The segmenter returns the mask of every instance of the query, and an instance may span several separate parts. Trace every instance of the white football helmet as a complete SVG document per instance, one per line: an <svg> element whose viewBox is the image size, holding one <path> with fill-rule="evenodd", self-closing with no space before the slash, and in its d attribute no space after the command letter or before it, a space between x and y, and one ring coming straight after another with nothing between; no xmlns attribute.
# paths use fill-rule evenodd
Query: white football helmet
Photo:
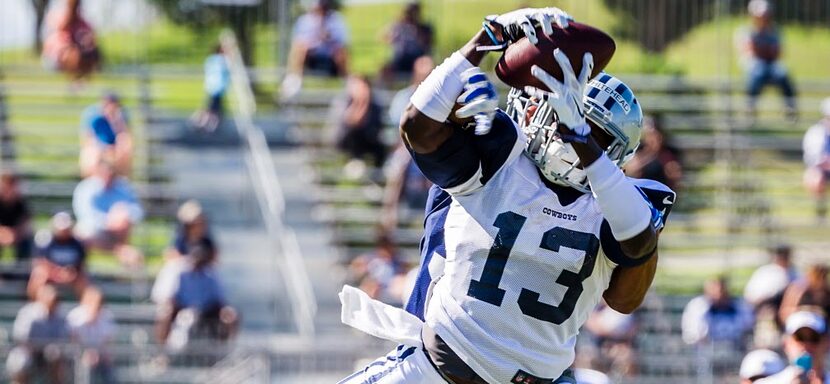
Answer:
<svg viewBox="0 0 830 384"><path fill-rule="evenodd" d="M533 160L547 179L554 183L571 187L584 192L591 191L586 174L579 166L578 156L569 143L564 143L556 132L556 113L548 103L528 97L521 89L512 88L508 95L506 112L525 134L527 139L525 154ZM608 157L622 167L633 155L640 141L643 119L642 110L632 90L618 78L603 72L588 83L583 100L588 122L596 132L597 128L611 137L610 143L605 149Z"/></svg>

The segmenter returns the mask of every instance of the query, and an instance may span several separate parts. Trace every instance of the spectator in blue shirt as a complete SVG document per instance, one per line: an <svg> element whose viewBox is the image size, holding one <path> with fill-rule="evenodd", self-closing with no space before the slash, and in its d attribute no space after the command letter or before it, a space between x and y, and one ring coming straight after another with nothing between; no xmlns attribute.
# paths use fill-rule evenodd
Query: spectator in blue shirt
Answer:
<svg viewBox="0 0 830 384"><path fill-rule="evenodd" d="M73 193L73 208L78 221L78 232L87 244L93 247L114 252L122 263L129 266L140 266L144 258L139 251L128 244L130 234L132 227L143 219L144 212L128 180L122 176L118 176L111 161L104 159L97 166L94 174L80 182Z"/></svg>
<svg viewBox="0 0 830 384"><path fill-rule="evenodd" d="M748 5L748 11L752 19L752 26L744 40L744 50L747 54L747 64L748 78L747 91L749 98L750 113L755 117L757 100L764 86L770 84L780 88L785 100L787 117L791 120L797 120L796 93L787 70L780 61L782 43L780 33L772 20L772 6L768 0L751 0Z"/></svg>
<svg viewBox="0 0 830 384"><path fill-rule="evenodd" d="M226 59L221 45L217 45L214 50L214 53L208 56L204 63L204 71L205 75L204 84L205 91L207 95L207 108L199 111L191 117L191 122L195 128L209 132L215 131L221 121L223 113L223 98L230 81L230 73Z"/></svg>
<svg viewBox="0 0 830 384"><path fill-rule="evenodd" d="M224 290L212 266L217 253L212 241L203 241L191 248L188 259L190 267L185 270L179 275L178 282L172 290L173 294L169 302L163 305L157 326L157 335L160 342L171 342L179 344L186 340L190 334L200 333L210 337L222 340L228 339L235 333L238 323L238 316L234 308L228 305Z"/></svg>
<svg viewBox="0 0 830 384"><path fill-rule="evenodd" d="M86 248L73 234L74 223L69 213L60 211L51 218L51 231L40 231L36 237L36 256L32 264L32 270L27 288L28 295L33 298L42 286L49 284L67 285L72 287L79 297L89 283L85 272Z"/></svg>
<svg viewBox="0 0 830 384"><path fill-rule="evenodd" d="M82 115L81 146L80 158L79 162L82 176L87 176L93 173L98 162L105 157L111 157L117 173L126 176L130 174L133 152L133 140L129 129L127 112L123 107L119 96L114 93L106 93L98 104L91 105L85 109Z"/></svg>
<svg viewBox="0 0 830 384"><path fill-rule="evenodd" d="M384 79L388 81L394 76L406 78L412 74L415 62L420 57L431 54L434 34L431 25L423 21L421 14L421 5L417 2L410 2L405 6L399 19L387 30L385 39L391 46L393 52L391 60L383 68Z"/></svg>

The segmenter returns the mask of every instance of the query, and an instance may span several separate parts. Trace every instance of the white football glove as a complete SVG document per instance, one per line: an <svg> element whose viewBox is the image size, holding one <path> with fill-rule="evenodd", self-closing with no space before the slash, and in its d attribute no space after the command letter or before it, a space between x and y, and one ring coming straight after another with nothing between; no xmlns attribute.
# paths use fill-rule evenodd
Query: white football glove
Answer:
<svg viewBox="0 0 830 384"><path fill-rule="evenodd" d="M593 59L590 52L584 53L582 69L577 78L568 58L558 47L554 52L554 57L562 70L564 81L560 81L538 66L534 64L531 69L531 74L543 83L551 91L546 91L530 86L525 86L525 92L532 96L549 103L555 111L558 117L558 123L563 125L573 132L574 137L562 137L566 141L573 141L586 142L587 138L591 131L590 127L586 122L583 101L584 91L593 71Z"/></svg>
<svg viewBox="0 0 830 384"><path fill-rule="evenodd" d="M497 41L493 35L490 36L494 43L494 50L499 48L504 49L510 43L517 41L523 36L527 36L530 42L534 45L538 43L535 28L540 26L546 35L551 35L553 32L553 23L564 29L568 27L569 21L573 21L572 17L564 11L555 7L549 7L545 8L525 8L513 11L500 15L490 15L485 17L485 21L501 29L501 33L505 40L503 41Z"/></svg>
<svg viewBox="0 0 830 384"><path fill-rule="evenodd" d="M462 94L456 100L462 107L457 110L455 114L458 118L466 118L473 117L475 124L475 135L483 135L488 133L492 127L492 123L499 101L498 95L493 85L489 80L484 72L478 67L474 67L466 70L461 74L464 85Z"/></svg>

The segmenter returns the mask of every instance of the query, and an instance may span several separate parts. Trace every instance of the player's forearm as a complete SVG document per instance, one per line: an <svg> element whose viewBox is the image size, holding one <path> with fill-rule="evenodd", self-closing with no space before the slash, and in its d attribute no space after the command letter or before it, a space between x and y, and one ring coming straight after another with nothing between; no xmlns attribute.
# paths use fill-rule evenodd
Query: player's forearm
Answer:
<svg viewBox="0 0 830 384"><path fill-rule="evenodd" d="M470 41L457 51L462 54L473 66L479 66L487 51L480 51L476 49L481 46L491 45L492 42L482 27L470 40Z"/></svg>
<svg viewBox="0 0 830 384"><path fill-rule="evenodd" d="M614 269L608 288L603 292L603 297L611 308L622 313L630 313L637 309L641 304L651 285L655 274L658 256L656 250L649 261L639 266L633 267L618 267Z"/></svg>
<svg viewBox="0 0 830 384"><path fill-rule="evenodd" d="M405 143L417 153L431 153L450 137L454 124L447 123L456 104L456 99L461 93L463 89L463 82L460 74L465 70L479 65L486 52L480 52L476 48L489 42L489 38L483 30L477 33L469 42L448 58L429 75L419 86L413 95L400 123L400 130L401 136Z"/></svg>
<svg viewBox="0 0 830 384"><path fill-rule="evenodd" d="M594 194L610 226L624 253L631 258L637 259L648 256L655 250L657 243L656 231L651 224L651 210L645 200L636 188L614 164L606 164L611 161L603 157L604 152L590 135L586 143L573 142L572 146L577 154L587 174ZM601 164L596 162L602 157Z"/></svg>

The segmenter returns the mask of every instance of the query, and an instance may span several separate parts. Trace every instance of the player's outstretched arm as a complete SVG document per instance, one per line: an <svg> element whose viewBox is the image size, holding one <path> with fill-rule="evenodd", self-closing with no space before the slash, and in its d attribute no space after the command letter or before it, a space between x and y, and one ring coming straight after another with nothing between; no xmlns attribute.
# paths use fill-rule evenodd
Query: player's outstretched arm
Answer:
<svg viewBox="0 0 830 384"><path fill-rule="evenodd" d="M657 234L651 220L659 220L661 217L652 218L652 210L647 201L632 182L626 178L621 169L606 156L604 150L591 134L591 128L585 120L585 110L582 102L585 89L593 68L593 58L589 52L584 55L581 71L577 77L568 57L559 49L555 49L554 56L563 73L563 81L559 80L537 66L532 66L531 73L543 83L551 91L546 91L528 86L525 91L535 97L542 98L552 105L559 119L559 133L562 138L570 143L578 156L581 164L587 175L592 191L611 229L613 236L619 243L624 254L630 259L640 259L653 255L657 245Z"/></svg>
<svg viewBox="0 0 830 384"><path fill-rule="evenodd" d="M552 35L554 22L561 28L567 28L569 21L573 20L568 14L557 8L525 8L499 15L488 16L481 28L467 44L448 58L428 76L417 89L400 122L400 131L403 141L416 153L430 153L434 151L450 137L453 129L468 121L469 116L476 115L476 134L486 134L489 130L489 122L481 126L485 116L492 120L492 112L487 116L484 106L470 108L470 104L485 104L482 99L483 83L479 77L472 77L466 71L478 66L486 53L495 50L503 50L511 43L526 35L535 45L538 41L534 27L540 26L544 34ZM460 106L455 102L462 93L469 96L464 100L457 100L468 108L453 113Z"/></svg>
<svg viewBox="0 0 830 384"><path fill-rule="evenodd" d="M603 293L603 297L608 305L616 311L627 314L631 313L641 305L643 300L651 285L655 275L658 257L656 249L647 261L641 265L634 267L617 266L614 270L608 287Z"/></svg>
<svg viewBox="0 0 830 384"><path fill-rule="evenodd" d="M430 74L426 80L418 87L400 122L400 133L404 143L416 153L432 153L451 136L454 128L460 126L461 122L452 116L452 112L456 107L456 100L465 87L462 78L462 72L479 65L486 52L476 50L476 47L490 44L490 39L482 28L465 46L448 58Z"/></svg>

